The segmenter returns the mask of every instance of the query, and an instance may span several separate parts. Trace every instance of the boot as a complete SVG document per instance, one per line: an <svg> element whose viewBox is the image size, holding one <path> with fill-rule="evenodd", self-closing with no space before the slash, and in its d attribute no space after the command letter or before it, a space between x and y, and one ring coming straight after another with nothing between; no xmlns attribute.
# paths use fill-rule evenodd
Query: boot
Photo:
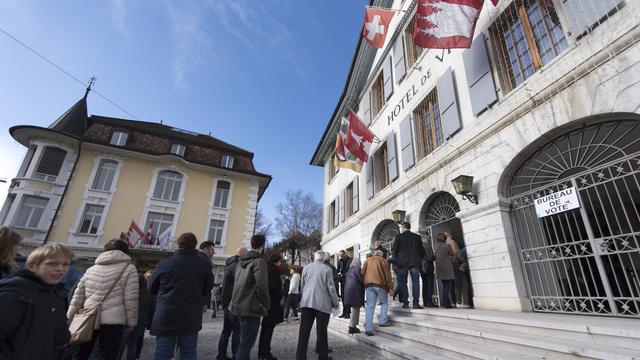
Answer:
<svg viewBox="0 0 640 360"><path fill-rule="evenodd" d="M357 334L361 332L357 327L349 327L348 333L351 335L353 334Z"/></svg>

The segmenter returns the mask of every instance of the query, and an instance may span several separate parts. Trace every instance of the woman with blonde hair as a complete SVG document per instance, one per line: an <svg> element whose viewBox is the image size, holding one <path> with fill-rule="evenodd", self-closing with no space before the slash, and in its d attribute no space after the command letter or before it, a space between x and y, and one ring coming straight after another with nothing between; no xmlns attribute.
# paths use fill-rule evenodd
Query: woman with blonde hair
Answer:
<svg viewBox="0 0 640 360"><path fill-rule="evenodd" d="M16 232L6 227L2 227L0 230L0 279L5 278L13 274L16 270L16 266L15 259L18 252L21 247L22 241L22 236Z"/></svg>

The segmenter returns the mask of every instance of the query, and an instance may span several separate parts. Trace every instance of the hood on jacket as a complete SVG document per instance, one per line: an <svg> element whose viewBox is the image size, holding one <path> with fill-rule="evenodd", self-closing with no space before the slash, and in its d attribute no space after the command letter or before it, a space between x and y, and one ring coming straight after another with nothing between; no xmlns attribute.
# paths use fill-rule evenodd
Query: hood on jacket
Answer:
<svg viewBox="0 0 640 360"><path fill-rule="evenodd" d="M54 285L46 284L37 276L32 272L26 269L16 272L12 277L4 279L0 282L0 289L13 291L16 290L28 297L33 297L39 289L46 290L58 290L61 288L60 284Z"/></svg>
<svg viewBox="0 0 640 360"><path fill-rule="evenodd" d="M225 266L228 266L234 263L239 261L240 256L239 255L235 255L228 258L227 259L225 263Z"/></svg>
<svg viewBox="0 0 640 360"><path fill-rule="evenodd" d="M100 254L95 260L95 264L105 265L131 261L131 257L123 252L119 250L112 250L110 251L106 251Z"/></svg>
<svg viewBox="0 0 640 360"><path fill-rule="evenodd" d="M241 257L240 256L240 260L239 266L242 268L246 268L249 264L257 259L263 258L261 254L254 250L250 250L245 256Z"/></svg>

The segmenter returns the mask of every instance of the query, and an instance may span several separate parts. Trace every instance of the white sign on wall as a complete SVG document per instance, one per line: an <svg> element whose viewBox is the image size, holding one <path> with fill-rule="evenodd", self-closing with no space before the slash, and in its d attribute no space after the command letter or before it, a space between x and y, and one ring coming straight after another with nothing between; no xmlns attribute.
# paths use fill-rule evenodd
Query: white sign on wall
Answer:
<svg viewBox="0 0 640 360"><path fill-rule="evenodd" d="M535 199L535 205L537 217L540 218L551 215L560 213L581 207L580 206L577 193L574 187L571 187L564 190L554 193Z"/></svg>

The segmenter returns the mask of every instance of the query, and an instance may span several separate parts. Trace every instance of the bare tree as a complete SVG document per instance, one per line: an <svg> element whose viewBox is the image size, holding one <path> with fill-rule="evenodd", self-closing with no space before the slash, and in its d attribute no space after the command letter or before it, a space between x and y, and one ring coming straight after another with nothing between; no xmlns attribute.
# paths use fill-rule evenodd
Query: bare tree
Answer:
<svg viewBox="0 0 640 360"><path fill-rule="evenodd" d="M254 234L260 234L269 237L273 233L272 228L272 224L265 216L261 208L259 206L256 211L255 217L254 228Z"/></svg>
<svg viewBox="0 0 640 360"><path fill-rule="evenodd" d="M278 215L275 221L276 232L282 237L282 241L275 245L281 250L291 254L291 263L295 262L297 255L299 264L301 255L305 257L320 248L322 223L322 205L316 201L311 193L305 193L300 189L293 191L287 191L285 195L285 201L277 205L276 208Z"/></svg>

